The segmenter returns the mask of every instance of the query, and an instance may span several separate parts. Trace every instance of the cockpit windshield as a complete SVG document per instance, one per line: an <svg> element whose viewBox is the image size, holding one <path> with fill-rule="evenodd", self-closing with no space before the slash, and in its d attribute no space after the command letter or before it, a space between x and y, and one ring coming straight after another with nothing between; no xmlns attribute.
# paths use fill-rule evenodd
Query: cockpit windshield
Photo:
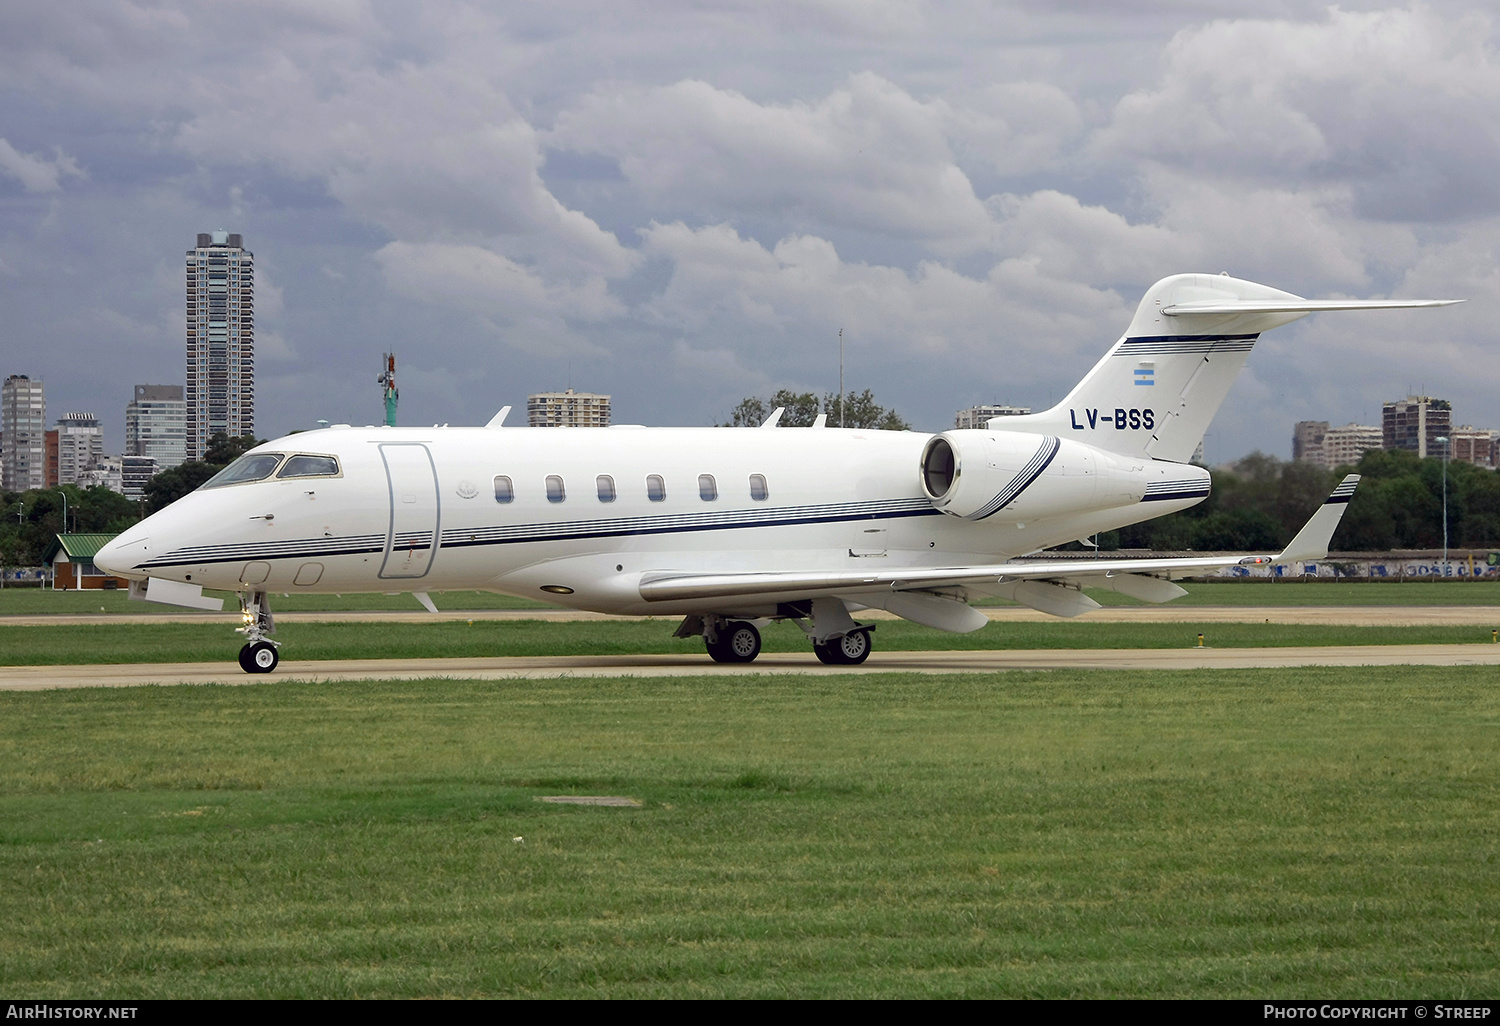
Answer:
<svg viewBox="0 0 1500 1026"><path fill-rule="evenodd" d="M283 458L283 454L275 453L255 453L242 456L199 487L206 489L263 480L269 478Z"/></svg>
<svg viewBox="0 0 1500 1026"><path fill-rule="evenodd" d="M289 458L277 476L281 478L331 476L339 476L339 467L337 459L331 456L299 454Z"/></svg>

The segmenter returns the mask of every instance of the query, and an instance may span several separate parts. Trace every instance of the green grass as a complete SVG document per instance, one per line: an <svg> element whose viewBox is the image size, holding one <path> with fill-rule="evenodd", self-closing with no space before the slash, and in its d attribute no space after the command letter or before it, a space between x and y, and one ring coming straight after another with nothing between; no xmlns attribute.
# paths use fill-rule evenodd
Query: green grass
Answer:
<svg viewBox="0 0 1500 1026"><path fill-rule="evenodd" d="M0 982L13 998L552 996L635 997L1495 997L1500 994L1499 671L1487 669L1364 668L1198 673L1062 672L961 677L869 676L258 685L0 693ZM541 805L537 795L628 794L645 802L638 810Z"/></svg>
<svg viewBox="0 0 1500 1026"><path fill-rule="evenodd" d="M275 637L287 659L405 659L459 657L704 653L701 639L674 639L675 620L647 621L440 621L431 623L297 622L280 624ZM1106 649L1179 648L1195 646L1200 632L1209 646L1224 648L1348 645L1475 644L1492 642L1491 628L1192 623L1128 624L1084 621L993 623L971 634L952 634L903 621L881 621L875 631L876 651L962 651L1004 649ZM215 623L168 623L37 626L0 626L0 665L233 661L244 640L223 619ZM811 652L804 634L790 623L775 623L763 630L764 652Z"/></svg>

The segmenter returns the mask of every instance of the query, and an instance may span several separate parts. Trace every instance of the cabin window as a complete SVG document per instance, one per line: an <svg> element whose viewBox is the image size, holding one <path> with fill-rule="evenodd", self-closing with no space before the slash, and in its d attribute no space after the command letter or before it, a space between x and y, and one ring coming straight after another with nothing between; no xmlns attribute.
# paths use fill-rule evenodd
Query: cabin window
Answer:
<svg viewBox="0 0 1500 1026"><path fill-rule="evenodd" d="M277 478L287 478L329 476L338 476L339 472L338 460L330 456L304 455L294 455L286 461L279 472Z"/></svg>
<svg viewBox="0 0 1500 1026"><path fill-rule="evenodd" d="M262 480L269 478L282 458L282 454L270 453L260 453L243 455L200 487L206 489Z"/></svg>
<svg viewBox="0 0 1500 1026"><path fill-rule="evenodd" d="M557 475L547 475L546 480L546 493L548 501L554 503L562 503L565 499L565 489L562 477Z"/></svg>
<svg viewBox="0 0 1500 1026"><path fill-rule="evenodd" d="M751 498L756 501L763 501L768 499L768 489L765 476L760 474L752 474L749 478L750 494Z"/></svg>
<svg viewBox="0 0 1500 1026"><path fill-rule="evenodd" d="M712 501L716 500L718 496L716 483L712 474L703 474L698 477L700 497L703 501Z"/></svg>
<svg viewBox="0 0 1500 1026"><path fill-rule="evenodd" d="M599 501L606 503L616 501L616 487L613 478L609 475L599 475L596 480Z"/></svg>
<svg viewBox="0 0 1500 1026"><path fill-rule="evenodd" d="M648 497L651 502L660 502L665 500L666 496L666 491L662 475L647 475L646 481Z"/></svg>
<svg viewBox="0 0 1500 1026"><path fill-rule="evenodd" d="M507 504L512 502L514 498L513 480L508 476L499 475L494 478L494 489L495 499L497 503Z"/></svg>

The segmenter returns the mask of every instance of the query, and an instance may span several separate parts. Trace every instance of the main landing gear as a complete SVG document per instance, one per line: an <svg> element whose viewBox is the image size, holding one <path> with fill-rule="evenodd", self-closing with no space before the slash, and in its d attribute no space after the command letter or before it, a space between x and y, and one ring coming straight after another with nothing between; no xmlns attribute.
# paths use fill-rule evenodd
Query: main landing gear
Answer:
<svg viewBox="0 0 1500 1026"><path fill-rule="evenodd" d="M239 652L239 664L246 673L268 673L275 669L279 661L278 644L264 637L275 632L274 622L269 605L267 593L259 590L240 594L243 625L235 630L245 636L246 643Z"/></svg>
<svg viewBox="0 0 1500 1026"><path fill-rule="evenodd" d="M830 665L860 665L867 659L872 648L872 640L870 636L870 627L850 632L826 642L814 642L813 647L817 657L822 663Z"/></svg>
<svg viewBox="0 0 1500 1026"><path fill-rule="evenodd" d="M823 664L850 666L864 663L872 650L871 624L858 624L850 617L847 607L837 598L825 598L797 603L782 603L773 619L791 619L799 625L812 643L814 654ZM717 614L688 615L676 631L676 637L703 636L708 655L717 663L749 663L756 659L763 647L760 632L755 623L745 620L730 619Z"/></svg>
<svg viewBox="0 0 1500 1026"><path fill-rule="evenodd" d="M750 663L760 654L762 645L760 633L753 623L745 621L728 621L719 625L714 633L704 631L705 642L708 653L716 663Z"/></svg>

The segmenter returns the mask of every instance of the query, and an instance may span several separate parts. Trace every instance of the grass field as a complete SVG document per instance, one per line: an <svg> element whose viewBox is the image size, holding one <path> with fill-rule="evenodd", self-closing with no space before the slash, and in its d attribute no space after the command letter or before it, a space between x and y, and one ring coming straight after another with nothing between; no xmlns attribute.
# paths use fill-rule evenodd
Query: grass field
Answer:
<svg viewBox="0 0 1500 1026"><path fill-rule="evenodd" d="M1344 605L1418 606L1431 605L1500 605L1500 581L1448 581L1372 582L1301 580L1182 582L1189 594L1174 601L1172 605L1247 606ZM84 614L93 612L182 615L183 608L129 599L121 591L57 592L32 588L0 588L0 615ZM383 610L415 611L421 608L410 594L313 595L277 593L270 599L277 612ZM550 604L486 592L433 592L434 604L443 611L542 608L557 608ZM1142 603L1109 591L1089 590L1089 594L1103 605L1138 605ZM227 610L238 608L233 592L207 592L211 596L225 598ZM1013 601L987 600L979 605L1014 606Z"/></svg>
<svg viewBox="0 0 1500 1026"><path fill-rule="evenodd" d="M645 621L442 621L427 623L283 622L275 636L286 659L405 659L459 657L704 653L700 638L674 639L675 619ZM1414 627L1209 623L1109 623L1084 620L1029 623L993 623L971 634L952 634L898 620L880 622L875 632L875 651L964 651L1006 649L1100 649L1183 648L1196 646L1200 631L1207 645L1224 648L1346 645L1473 644L1492 642L1492 627ZM25 626L0 626L0 665L25 665L234 661L243 641L221 617L220 622ZM764 651L812 653L803 632L790 623L773 623L763 631Z"/></svg>
<svg viewBox="0 0 1500 1026"><path fill-rule="evenodd" d="M1495 997L1500 994L1500 671L1364 668L1206 673L1051 672L977 676L778 677L175 687L0 694L0 983L10 997L908 996ZM552 794L630 795L640 808L549 806L533 799Z"/></svg>

